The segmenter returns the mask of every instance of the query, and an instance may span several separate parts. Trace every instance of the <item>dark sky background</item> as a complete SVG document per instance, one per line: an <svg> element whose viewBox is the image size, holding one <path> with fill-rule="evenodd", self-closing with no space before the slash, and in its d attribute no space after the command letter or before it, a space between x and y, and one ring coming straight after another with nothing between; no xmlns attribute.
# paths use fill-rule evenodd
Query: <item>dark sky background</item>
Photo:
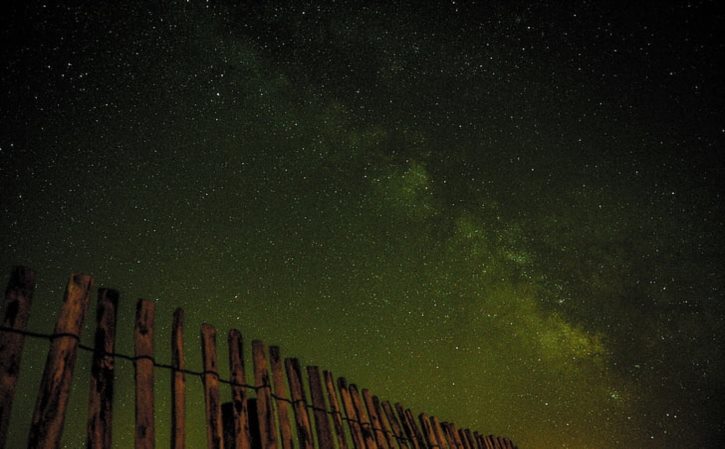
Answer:
<svg viewBox="0 0 725 449"><path fill-rule="evenodd" d="M186 309L189 365L199 368L198 325L203 321L281 346L284 353L324 367L388 399L473 429L511 437L522 448L717 448L724 434L723 396L725 323L720 152L725 141L723 9L714 2L637 2L615 6L609 2L430 2L269 2L165 1L133 6L87 1L57 5L31 0L3 6L1 17L0 194L0 267L6 279L13 264L27 264L40 272L30 328L50 332L69 272L91 272L98 285L120 289L119 352L132 353L133 304L139 296L157 300L159 360L167 360L172 309ZM47 342L28 340L11 432L11 447L23 447ZM132 365L119 361L115 448L131 447L133 411ZM70 449L84 442L86 376L76 383L64 443ZM168 375L158 372L158 441L161 448L168 442ZM199 420L203 409L197 381L191 380L190 419ZM204 428L190 428L190 447L203 445ZM86 354L77 368L88 371Z"/></svg>

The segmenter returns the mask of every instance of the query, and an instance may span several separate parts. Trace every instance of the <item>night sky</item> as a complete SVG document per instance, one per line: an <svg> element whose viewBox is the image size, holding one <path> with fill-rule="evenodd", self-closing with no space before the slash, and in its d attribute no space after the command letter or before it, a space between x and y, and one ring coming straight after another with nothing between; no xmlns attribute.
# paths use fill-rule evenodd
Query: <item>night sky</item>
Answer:
<svg viewBox="0 0 725 449"><path fill-rule="evenodd" d="M219 328L222 352L227 328L281 346L283 355L321 366L387 399L485 433L507 435L523 449L716 448L724 437L725 329L721 152L725 141L723 9L714 1L652 2L652 6L583 2L428 2L267 2L163 1L136 7L89 1L58 5L29 1L2 6L0 65L0 268L4 285L13 264L26 264L40 273L29 328L50 333L68 275L75 270L93 274L96 284L121 290L118 351L132 354L133 311L137 297L157 300L157 359L168 362L171 314L178 305L186 310L189 367L200 368L198 328L206 320ZM28 339L8 447L23 447L48 341ZM119 360L114 437L117 449L132 447L133 414L132 364ZM80 448L84 441L87 354L83 353L64 438L65 448ZM157 431L160 448L168 445L168 372L157 371ZM199 421L203 408L198 379L190 379L189 419ZM191 425L190 448L203 446L204 426ZM83 340L92 342L92 311Z"/></svg>

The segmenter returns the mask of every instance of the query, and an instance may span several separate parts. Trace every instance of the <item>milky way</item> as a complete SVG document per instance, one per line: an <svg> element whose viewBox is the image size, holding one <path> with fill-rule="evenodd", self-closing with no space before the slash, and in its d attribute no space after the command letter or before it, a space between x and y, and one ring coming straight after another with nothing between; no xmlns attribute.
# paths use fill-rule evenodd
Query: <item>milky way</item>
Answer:
<svg viewBox="0 0 725 449"><path fill-rule="evenodd" d="M723 347L725 332L720 151L725 141L722 11L712 1L617 8L580 2L569 6L443 2L423 8L404 2L339 2L324 6L306 2L244 2L240 5L173 1L138 7L86 3L60 6L35 2L2 8L0 139L1 268L6 278L13 264L27 264L40 273L29 328L49 333L70 271L92 273L97 284L121 290L118 351L132 354L131 328L135 298L156 299L159 359L167 361L171 314L178 305L187 311L189 365L199 367L198 328L203 321L281 346L283 353L332 370L390 400L487 433L506 435L525 448L714 448L723 435ZM47 342L28 340L9 440L12 447L23 447ZM114 435L117 448L130 447L133 421L132 366L119 362ZM66 448L83 446L86 378L79 374L64 437ZM159 372L158 442L168 442L168 376ZM199 384L191 382L190 419L201 419ZM200 448L205 437L203 426L191 426L189 443ZM90 319L83 340L91 340Z"/></svg>

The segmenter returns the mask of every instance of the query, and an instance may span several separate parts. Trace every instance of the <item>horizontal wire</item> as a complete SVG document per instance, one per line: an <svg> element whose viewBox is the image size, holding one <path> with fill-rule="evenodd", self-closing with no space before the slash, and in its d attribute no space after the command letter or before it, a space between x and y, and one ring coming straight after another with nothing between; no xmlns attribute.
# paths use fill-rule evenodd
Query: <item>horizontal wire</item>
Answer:
<svg viewBox="0 0 725 449"><path fill-rule="evenodd" d="M153 356L143 355L133 356L116 352L98 351L93 347L83 343L78 335L70 333L58 333L50 334L12 328L0 325L0 332L7 332L40 339L53 340L61 338L71 338L77 341L79 349L93 353L99 357L109 357L134 362L141 360L150 360L154 367L178 372L192 376L199 377L203 382L205 375L212 375L221 383L250 390L258 391L262 389L271 389L271 385L267 384L259 385L254 385L243 383L239 383L223 378L215 371L198 371L163 363L157 362ZM364 423L358 419L343 416L341 412L324 409L308 404L303 399L293 400L270 391L270 396L276 400L286 402L292 405L302 403L307 409L320 411L332 416L338 415L344 421L356 423L368 432L377 431L392 436L397 440L413 443L408 437L396 434L394 432L372 426L371 423ZM427 447L436 448L439 446L434 444Z"/></svg>

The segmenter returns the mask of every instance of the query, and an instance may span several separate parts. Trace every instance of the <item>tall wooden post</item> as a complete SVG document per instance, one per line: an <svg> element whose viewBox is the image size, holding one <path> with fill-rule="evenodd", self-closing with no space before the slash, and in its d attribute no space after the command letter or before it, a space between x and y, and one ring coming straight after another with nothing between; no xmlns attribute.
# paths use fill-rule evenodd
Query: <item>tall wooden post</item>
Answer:
<svg viewBox="0 0 725 449"><path fill-rule="evenodd" d="M185 367L184 346L184 314L183 309L178 308L174 311L173 318L171 344L172 370L171 373L171 396L172 400L171 423L171 449L185 449L185 375L184 371Z"/></svg>
<svg viewBox="0 0 725 449"><path fill-rule="evenodd" d="M7 436L8 427L19 371L25 336L21 333L6 331L0 331L0 449L4 449ZM35 273L29 268L17 265L12 272L5 293L3 327L21 332L25 331L31 306L33 292L35 285Z"/></svg>
<svg viewBox="0 0 725 449"><path fill-rule="evenodd" d="M369 418L371 428L371 432L374 436L378 448L383 449L391 449L388 443L386 436L383 431L380 417L378 416L378 412L373 403L372 395L368 389L362 389L362 395Z"/></svg>
<svg viewBox="0 0 725 449"><path fill-rule="evenodd" d="M98 289L97 323L89 392L89 413L87 425L87 449L103 449L110 448L112 444L112 417L114 366L114 359L115 337L118 301L118 291L110 289Z"/></svg>
<svg viewBox="0 0 725 449"><path fill-rule="evenodd" d="M296 424L300 449L314 449L312 429L306 406L306 396L304 392L300 365L298 359L292 358L287 358L285 362L291 397L295 414Z"/></svg>
<svg viewBox="0 0 725 449"><path fill-rule="evenodd" d="M334 383L334 377L330 371L323 371L323 375L324 379L331 411L333 418L333 423L335 430L337 445L338 449L348 449L343 426L339 402Z"/></svg>
<svg viewBox="0 0 725 449"><path fill-rule="evenodd" d="M229 366L231 371L233 415L233 429L234 445L235 449L251 449L252 445L252 438L250 428L250 414L248 406L248 399L245 390L246 378L243 351L243 343L241 333L235 329L231 329L228 335L229 357Z"/></svg>
<svg viewBox="0 0 725 449"><path fill-rule="evenodd" d="M221 405L219 389L219 380L216 345L216 329L207 323L203 323L201 329L201 336L203 367L204 368L203 381L205 396L205 407L207 427L207 445L208 449L224 449L223 430L223 426L221 412Z"/></svg>
<svg viewBox="0 0 725 449"><path fill-rule="evenodd" d="M365 442L361 428L359 419L351 398L346 379L341 376L338 380L338 384L343 406L347 419L353 443L355 449L366 449Z"/></svg>
<svg viewBox="0 0 725 449"><path fill-rule="evenodd" d="M137 303L134 333L135 363L135 449L153 449L155 445L154 404L154 351L153 336L155 312L155 303L141 298Z"/></svg>
<svg viewBox="0 0 725 449"><path fill-rule="evenodd" d="M281 440L281 449L294 449L294 442L291 429L289 403L286 399L288 399L287 390L284 380L284 372L283 363L281 359L280 350L278 346L270 346L269 351L272 376L272 380L277 409Z"/></svg>
<svg viewBox="0 0 725 449"><path fill-rule="evenodd" d="M53 338L47 358L31 424L28 442L28 449L58 449L61 440L66 409L70 393L75 362L77 355L77 348L89 300L89 292L92 285L92 277L84 274L73 274L70 278L65 293L64 302L57 320Z"/></svg>
<svg viewBox="0 0 725 449"><path fill-rule="evenodd" d="M259 424L259 431L261 442L261 449L277 449L276 429L271 391L271 386L270 382L264 343L258 340L253 340L252 346L255 380L257 391L257 412Z"/></svg>
<svg viewBox="0 0 725 449"><path fill-rule="evenodd" d="M335 449L330 426L329 418L327 414L323 390L322 382L318 366L308 366L307 369L311 400L312 402L315 420L315 425L318 438L318 449Z"/></svg>
<svg viewBox="0 0 725 449"><path fill-rule="evenodd" d="M366 412L359 392L355 384L351 384L349 387L350 396L351 398L361 424L362 433L365 443L366 449L378 449L373 433L371 424Z"/></svg>

